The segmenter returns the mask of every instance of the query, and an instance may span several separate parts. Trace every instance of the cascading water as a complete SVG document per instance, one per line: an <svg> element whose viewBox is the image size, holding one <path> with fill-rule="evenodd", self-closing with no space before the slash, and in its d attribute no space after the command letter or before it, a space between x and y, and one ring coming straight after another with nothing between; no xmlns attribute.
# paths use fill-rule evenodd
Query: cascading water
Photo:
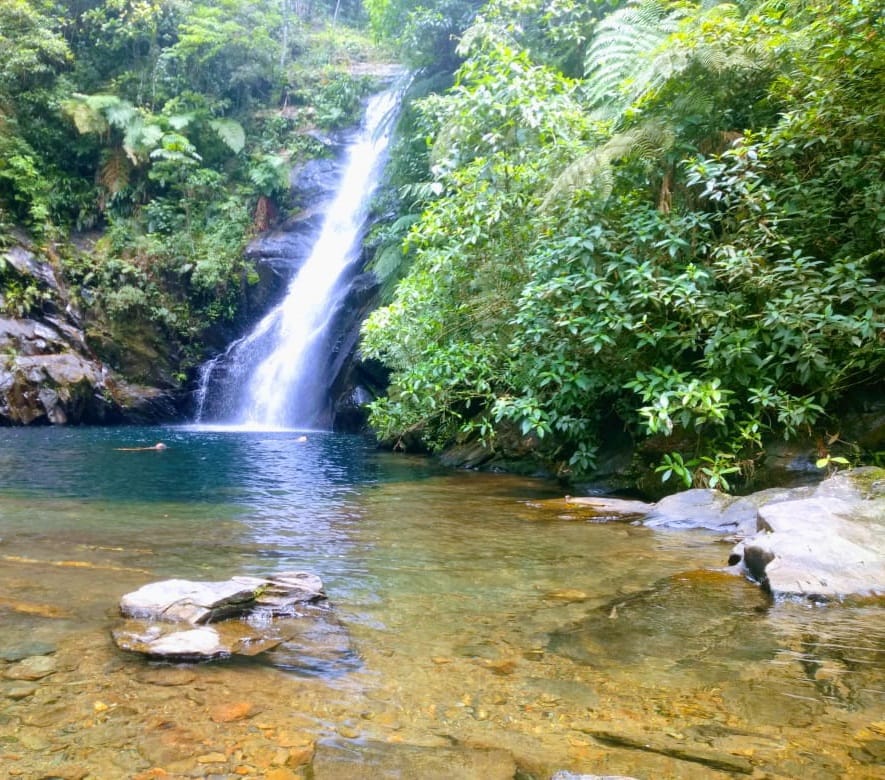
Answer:
<svg viewBox="0 0 885 780"><path fill-rule="evenodd" d="M327 210L322 230L308 258L291 281L284 299L258 323L253 331L231 345L225 353L204 365L197 397L196 422L262 428L313 428L326 426L329 418L328 378L323 370L330 347L328 329L347 291L347 273L357 260L371 198L380 177L403 88L401 84L369 99L361 132L348 148L346 165L335 198Z"/></svg>

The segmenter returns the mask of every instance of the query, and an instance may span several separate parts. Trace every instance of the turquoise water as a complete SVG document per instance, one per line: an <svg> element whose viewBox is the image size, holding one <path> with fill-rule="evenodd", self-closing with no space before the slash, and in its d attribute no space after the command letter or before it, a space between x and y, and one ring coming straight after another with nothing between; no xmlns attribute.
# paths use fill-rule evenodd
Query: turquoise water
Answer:
<svg viewBox="0 0 885 780"><path fill-rule="evenodd" d="M439 777L439 762L460 768L448 776L548 778L557 770L651 778L738 777L868 778L885 776L885 622L880 604L816 607L795 603L772 604L750 583L720 573L730 546L706 534L663 533L623 524L599 524L568 515L559 486L540 480L442 469L427 459L380 452L362 438L313 432L256 432L175 428L46 428L0 430L0 659L0 763L9 776L144 777ZM221 579L237 574L267 574L292 569L312 570L325 580L333 620L307 631L289 652L215 664L164 666L118 651L109 639L120 595L162 578ZM57 667L36 680L19 680L16 657L48 653ZM166 451L122 451L161 441Z"/></svg>

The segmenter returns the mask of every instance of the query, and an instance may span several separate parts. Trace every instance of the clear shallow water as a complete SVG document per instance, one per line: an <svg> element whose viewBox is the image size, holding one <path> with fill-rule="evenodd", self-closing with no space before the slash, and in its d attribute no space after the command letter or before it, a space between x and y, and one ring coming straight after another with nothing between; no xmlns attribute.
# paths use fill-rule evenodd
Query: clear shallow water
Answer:
<svg viewBox="0 0 885 780"><path fill-rule="evenodd" d="M423 459L379 453L360 438L300 432L130 428L5 430L0 433L0 658L53 650L56 672L33 682L15 679L15 661L0 661L0 770L21 777L417 777L514 776L546 778L556 770L653 778L764 777L885 778L885 622L881 606L812 608L802 604L769 604L751 584L718 573L729 547L706 535L654 532L626 525L601 525L566 516L557 486L522 478L446 471ZM263 574L296 568L322 575L336 616L331 629L304 636L298 652L202 666L162 666L118 651L109 640L121 594L161 578L225 579L234 574ZM169 446L165 452L120 452L118 448L151 445L160 439Z"/></svg>

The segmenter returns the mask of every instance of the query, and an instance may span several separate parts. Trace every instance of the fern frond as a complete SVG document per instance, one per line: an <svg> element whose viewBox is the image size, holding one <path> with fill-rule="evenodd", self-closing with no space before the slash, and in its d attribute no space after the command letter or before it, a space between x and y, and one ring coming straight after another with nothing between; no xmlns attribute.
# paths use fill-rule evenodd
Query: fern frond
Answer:
<svg viewBox="0 0 885 780"><path fill-rule="evenodd" d="M541 211L548 212L554 202L577 191L591 192L603 200L610 196L614 184L613 163L624 158L633 157L644 159L657 159L674 145L675 135L671 127L657 122L646 122L621 133L615 134L606 143L570 163L554 181L541 204Z"/></svg>
<svg viewBox="0 0 885 780"><path fill-rule="evenodd" d="M119 129L125 130L135 121L140 121L140 115L134 105L124 100L118 100L117 102L107 105L104 109L104 114L107 120L110 125Z"/></svg>
<svg viewBox="0 0 885 780"><path fill-rule="evenodd" d="M102 136L110 127L101 112L89 105L86 101L75 98L63 102L62 107L64 111L72 120L78 132L83 135L94 133Z"/></svg>
<svg viewBox="0 0 885 780"><path fill-rule="evenodd" d="M125 149L118 148L106 151L100 170L99 181L113 196L126 188L130 182L131 165Z"/></svg>
<svg viewBox="0 0 885 780"><path fill-rule="evenodd" d="M245 132L242 125L234 120L226 119L211 120L210 125L219 137L235 155L245 147Z"/></svg>
<svg viewBox="0 0 885 780"><path fill-rule="evenodd" d="M738 44L727 34L728 28L740 21L740 8L732 2L705 2L699 8L683 3L666 3L659 0L633 0L628 5L610 14L599 23L585 60L587 78L585 91L592 107L611 116L621 116L628 107L639 103L655 93L671 80L695 65L706 71L719 73L731 70L751 70L764 65L757 54Z"/></svg>
<svg viewBox="0 0 885 780"><path fill-rule="evenodd" d="M183 130L190 124L193 119L193 113L187 113L185 114L175 114L168 117L168 124L175 130Z"/></svg>
<svg viewBox="0 0 885 780"><path fill-rule="evenodd" d="M125 131L122 146L133 165L138 165L138 151L143 145L145 126L140 115L136 115Z"/></svg>

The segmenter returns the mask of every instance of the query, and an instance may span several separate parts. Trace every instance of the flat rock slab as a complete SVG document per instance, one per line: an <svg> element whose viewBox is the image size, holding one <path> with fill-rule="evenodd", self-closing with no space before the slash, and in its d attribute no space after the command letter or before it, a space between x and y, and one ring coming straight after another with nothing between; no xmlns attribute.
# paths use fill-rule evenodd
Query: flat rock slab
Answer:
<svg viewBox="0 0 885 780"><path fill-rule="evenodd" d="M176 579L147 584L135 592L124 595L120 602L120 611L127 617L173 622L184 622L196 625L212 622L244 613L254 606L258 589L255 585L246 585L235 581L217 582L198 582Z"/></svg>
<svg viewBox="0 0 885 780"><path fill-rule="evenodd" d="M58 666L57 662L53 657L44 655L26 658L8 667L5 671L4 675L7 679L25 681L34 681L50 675L56 672Z"/></svg>
<svg viewBox="0 0 885 780"><path fill-rule="evenodd" d="M214 582L174 579L148 584L138 590L123 596L120 602L120 610L124 616L137 619L187 623L201 625L247 614L263 608L274 614L290 613L296 605L325 599L322 580L316 575L304 572L285 572L269 578L247 577L235 577L227 581Z"/></svg>
<svg viewBox="0 0 885 780"><path fill-rule="evenodd" d="M128 619L112 630L112 638L121 649L168 661L201 661L225 658L235 655L252 656L274 650L298 635L309 633L323 611L315 604L325 599L322 580L316 575L304 572L286 572L265 578L240 576L221 582L209 582L172 579L147 585L121 598L120 611Z"/></svg>
<svg viewBox="0 0 885 780"><path fill-rule="evenodd" d="M836 599L851 595L870 597L885 596L885 501L878 501L879 513L871 514L840 498L821 496L762 507L759 511L759 533L743 542L736 555L741 555L744 570L775 596L799 596L815 600Z"/></svg>

